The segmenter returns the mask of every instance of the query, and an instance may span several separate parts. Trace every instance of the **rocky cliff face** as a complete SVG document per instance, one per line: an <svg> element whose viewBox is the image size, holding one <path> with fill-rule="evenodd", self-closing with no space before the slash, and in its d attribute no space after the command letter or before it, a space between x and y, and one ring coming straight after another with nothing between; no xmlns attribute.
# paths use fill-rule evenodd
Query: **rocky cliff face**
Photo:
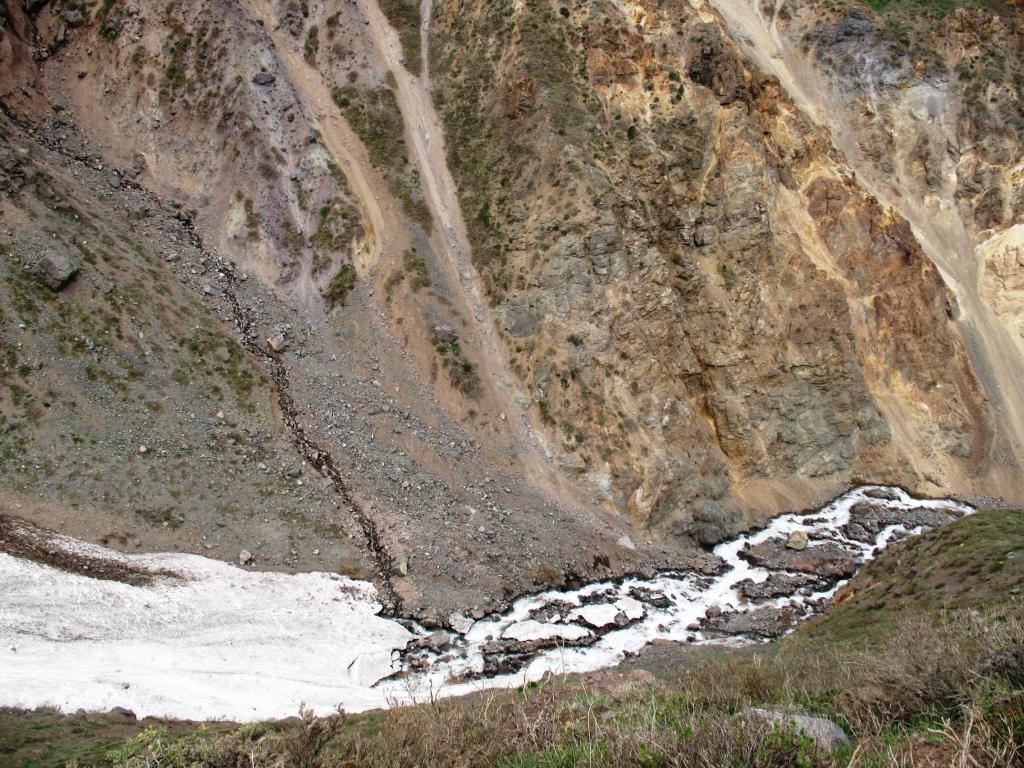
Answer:
<svg viewBox="0 0 1024 768"><path fill-rule="evenodd" d="M715 7L686 3L446 3L435 8L432 67L475 248L520 375L528 382L554 452L632 520L670 536L708 541L742 521L742 513L861 476L876 476L930 490L966 482L980 489L1013 455L993 456L993 416L964 344L955 300L904 216L879 199L835 148L827 126L817 124L797 106L784 82L752 64ZM846 41L848 25L873 24L863 12L814 27L820 57L848 55L828 35ZM1007 221L1012 207L983 203L992 186L981 182L972 211ZM886 72L914 72L916 66L891 52L897 59ZM877 162L902 162L902 154L880 148ZM923 163L920 184L942 172ZM880 45L868 32L858 38L868 47ZM1005 155L1007 139L992 138ZM852 80L852 91L873 86ZM892 75L868 73L887 84Z"/></svg>
<svg viewBox="0 0 1024 768"><path fill-rule="evenodd" d="M737 21L735 10L745 4L720 5L723 15L750 31L753 40L767 35L772 67L790 82L799 100L812 102L807 111L828 128L867 189L907 218L926 253L939 269L959 302L961 326L981 382L1005 428L995 439L996 452L1021 458L1023 442L1019 427L1022 377L1018 271L1018 224L1022 221L1021 133L1024 122L1020 96L1024 81L1021 65L1022 18L1019 6L910 8L895 3L878 16L857 4L789 3L753 11Z"/></svg>
<svg viewBox="0 0 1024 768"><path fill-rule="evenodd" d="M394 0L315 4L304 0L5 2L1 42L3 314L3 493L52 505L39 522L69 521L77 535L153 548L173 542L231 557L242 546L271 567L335 567L374 575L392 603L441 620L451 608L490 604L539 585L678 561L680 547L709 544L778 510L810 505L860 479L900 483L924 492L1023 494L1024 392L1019 16L1004 11L959 10L930 21L847 2L685 2Z"/></svg>

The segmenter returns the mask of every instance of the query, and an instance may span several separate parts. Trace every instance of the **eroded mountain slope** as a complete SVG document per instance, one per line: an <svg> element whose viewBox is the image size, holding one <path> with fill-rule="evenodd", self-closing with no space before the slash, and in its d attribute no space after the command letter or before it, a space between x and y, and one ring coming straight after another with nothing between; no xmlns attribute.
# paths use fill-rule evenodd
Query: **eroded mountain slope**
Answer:
<svg viewBox="0 0 1024 768"><path fill-rule="evenodd" d="M859 2L828 3L793 1L770 4L713 2L746 51L761 68L776 75L799 106L827 130L866 189L909 221L919 242L957 298L957 320L999 426L993 446L1012 465L1024 457L1024 348L1020 331L1020 224L1024 217L1024 174L1022 170L1022 15L1015 4L960 4L882 3L883 11L875 14ZM1012 476L997 484L1012 488Z"/></svg>
<svg viewBox="0 0 1024 768"><path fill-rule="evenodd" d="M537 422L544 422L564 461L634 522L676 538L708 540L775 506L795 503L859 476L883 477L933 492L941 488L997 489L1020 494L1016 457L992 436L1002 426L965 348L956 302L905 218L860 181L825 129L808 118L780 80L750 62L713 6L687 3L451 2L435 3L431 50L435 98L442 110L478 267L485 275L519 374L532 385Z"/></svg>
<svg viewBox="0 0 1024 768"><path fill-rule="evenodd" d="M97 473L96 481L71 489L38 471L16 482L4 476L15 513L131 549L169 548L169 543L234 559L244 547L257 567L328 568L375 578L389 608L441 622L454 610L491 607L525 590L597 573L636 570L670 555L621 543L623 530L549 492L559 484L533 472L524 457L534 446L490 372L468 298L438 246L438 228L423 196L409 136L375 38L357 35L367 12L356 5L306 18L296 5L222 3L109 5L107 14L66 4L39 4L31 17L10 5L4 39L31 64L6 97L11 178L18 178L21 154L32 155L36 176L60 175L65 183L55 198L20 180L3 202L10 281L41 257L33 239L52 237L39 211L81 197L91 216L87 224L67 221L58 235L79 272L53 290L35 286L34 311L46 295L69 312L90 312L88 285L103 275L142 306L147 291L178 293L197 307L195 318L157 300L144 305L145 333L167 353L137 366L121 394L129 416L135 399L173 402L164 419L148 418L145 433L110 397L97 404L87 379L69 351L51 352L67 396L90 402L91 413L65 409L50 430L5 401L5 415L32 437L27 447L5 434L9 454L48 451L58 474ZM220 364L202 358L223 348L241 353L234 363L252 374L253 413L225 446L244 470L194 446L238 419L224 383L194 393L182 382ZM78 253L94 228L124 269L119 275ZM96 453L105 449L121 474L147 459L161 468L123 482L100 470ZM172 520L142 514L140 498L165 492L187 500L162 506ZM59 428L65 434L100 430L105 437L87 450L50 434ZM44 335L13 301L3 309L36 344ZM188 335L212 339L192 359ZM173 450L185 463L169 474L163 456ZM323 67L310 29L320 25Z"/></svg>
<svg viewBox="0 0 1024 768"><path fill-rule="evenodd" d="M492 604L539 585L638 569L681 557L660 545L709 544L777 510L808 506L860 479L900 483L922 492L1021 495L1016 345L1019 229L1019 128L1010 123L1012 74L978 76L999 91L985 106L934 88L939 65L963 81L952 47L921 69L916 49L890 49L881 18L851 4L748 4L429 0L150 2L6 2L0 53L13 169L27 152L42 176L63 179L57 197L20 180L4 202L10 286L55 233L42 212L75 198L121 262L119 273L81 257L77 222L55 232L81 271L50 298L67 312L92 312L95 301L81 286L103 277L130 294L165 290L198 313L151 301L145 335L209 334L211 350L252 377L245 439L278 451L253 469L181 467L196 543L227 557L244 545L262 566L362 568L410 612L444 621L450 610ZM155 439L184 434L183 462L206 460L187 438L233 417L230 369L210 371L229 380L193 393L193 372L204 373L203 347L197 361L167 354L140 368L121 395L178 403L146 423ZM71 490L39 476L6 485L21 501L40 493L54 521L109 521L145 549L161 535L163 520L142 515L129 489L160 496L175 477L116 480L116 472ZM1020 34L1005 17L977 10L991 27L987 49L970 34L977 21L949 16L960 50L991 64ZM113 396L86 419L81 409L61 414L62 430L106 429L105 445L133 446L141 426L118 417ZM51 432L35 428L11 395L4 414L40 444L9 450L42 452ZM54 472L80 473L93 459L53 439ZM210 500L255 511L231 522L204 517ZM5 305L35 345L50 331L22 320L14 286ZM934 123L908 150L898 138L917 113ZM93 402L81 368L70 366L63 386ZM208 411L211 427L196 426L186 402ZM65 507L70 493L92 512L80 517ZM290 532L259 534L303 515ZM79 175L57 173L71 156Z"/></svg>

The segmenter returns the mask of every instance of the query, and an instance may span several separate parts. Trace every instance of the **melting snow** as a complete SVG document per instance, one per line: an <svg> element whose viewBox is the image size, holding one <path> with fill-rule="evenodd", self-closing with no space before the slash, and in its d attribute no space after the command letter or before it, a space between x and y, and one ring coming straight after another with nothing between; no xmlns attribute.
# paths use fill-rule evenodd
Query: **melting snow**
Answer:
<svg viewBox="0 0 1024 768"><path fill-rule="evenodd" d="M506 613L476 621L443 653L430 655L430 668L381 682L399 668L393 661L414 635L397 622L380 616L373 585L326 573L289 574L252 572L199 556L174 554L131 556L57 536L56 544L95 558L117 560L140 569L174 572L179 578L156 576L148 585L136 586L78 575L0 553L0 706L101 710L123 705L139 714L194 719L256 720L296 715L302 704L322 714L342 705L348 712L380 707L435 695L455 695L487 687L516 686L550 672L583 672L611 666L656 639L690 642L723 642L692 629L711 605L738 612L765 605L792 605L809 613L814 602L833 594L838 584L818 593L802 590L791 596L753 605L740 598L738 586L742 580L765 581L769 573L738 556L745 546L798 531L837 543L861 561L870 559L896 536L918 531L901 525L887 526L868 544L842 535L853 505L864 500L896 510L939 509L961 516L971 509L950 501L920 501L892 488L893 500L868 499L872 487L852 490L817 513L782 515L762 530L719 545L714 551L731 567L718 577L669 572L654 578L595 583L567 592L552 591L518 599ZM525 641L558 639L560 646L538 651L518 673L484 676L486 656L497 638ZM621 612L632 623L597 637L587 626L606 630ZM633 598L644 593L661 595L660 607ZM587 638L585 648L561 645Z"/></svg>
<svg viewBox="0 0 1024 768"><path fill-rule="evenodd" d="M116 705L129 708L137 714L195 719L252 720L293 716L303 703L319 712L329 712L342 703L349 711L385 706L388 700L372 685L392 671L392 651L403 648L412 636L401 624L378 616L373 585L326 573L288 574L252 572L199 556L177 554L128 556L76 543L74 547L107 558L122 558L137 567L173 571L182 578L156 578L149 586L135 586L68 573L0 553L0 705L18 707L55 706L64 711L108 709Z"/></svg>

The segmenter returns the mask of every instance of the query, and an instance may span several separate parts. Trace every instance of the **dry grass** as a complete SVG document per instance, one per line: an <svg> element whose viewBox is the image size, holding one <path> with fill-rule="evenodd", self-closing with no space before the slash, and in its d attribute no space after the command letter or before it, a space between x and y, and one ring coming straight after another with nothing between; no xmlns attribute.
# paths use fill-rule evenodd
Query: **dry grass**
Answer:
<svg viewBox="0 0 1024 768"><path fill-rule="evenodd" d="M772 651L723 651L700 654L688 668L686 677L671 684L611 676L583 679L553 679L514 691L501 691L363 716L308 717L284 726L248 726L228 736L169 738L160 730L149 730L125 746L112 762L119 768L160 768L261 766L339 768L362 766L621 766L799 768L842 766L1013 766L1024 758L1024 621L960 612L897 622L885 648L854 653L839 647L824 651L797 638ZM852 750L833 753L820 749L804 736L750 718L744 713L752 705L819 713L841 723L853 740Z"/></svg>

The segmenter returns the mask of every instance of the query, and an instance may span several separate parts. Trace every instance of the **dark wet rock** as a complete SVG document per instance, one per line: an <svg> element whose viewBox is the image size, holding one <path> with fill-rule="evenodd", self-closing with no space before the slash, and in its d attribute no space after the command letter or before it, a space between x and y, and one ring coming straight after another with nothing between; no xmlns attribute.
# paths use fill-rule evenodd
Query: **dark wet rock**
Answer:
<svg viewBox="0 0 1024 768"><path fill-rule="evenodd" d="M705 626L706 631L729 636L741 635L750 637L771 638L778 637L793 627L803 613L789 606L780 608L769 606L745 612L729 612L708 620Z"/></svg>
<svg viewBox="0 0 1024 768"><path fill-rule="evenodd" d="M874 499L892 501L898 501L901 496L898 489L885 487L878 487L876 488L870 488L863 490L863 495L870 498Z"/></svg>
<svg viewBox="0 0 1024 768"><path fill-rule="evenodd" d="M760 583L756 583L748 578L737 585L739 594L748 600L757 602L795 594L799 590L806 587L819 587L826 584L813 574L793 574L776 572L769 575L768 579Z"/></svg>
<svg viewBox="0 0 1024 768"><path fill-rule="evenodd" d="M812 574L825 578L841 579L850 577L856 572L856 562L850 553L838 545L831 542L810 546L801 551L788 549L783 539L775 538L741 551L739 555L752 564L776 571L791 571Z"/></svg>
<svg viewBox="0 0 1024 768"><path fill-rule="evenodd" d="M584 606L589 605L602 604L614 602L619 597L614 590L609 588L601 590L585 596L580 597L580 605Z"/></svg>
<svg viewBox="0 0 1024 768"><path fill-rule="evenodd" d="M692 572L708 577L721 575L731 567L721 558L710 552L703 552L687 560L687 565Z"/></svg>
<svg viewBox="0 0 1024 768"><path fill-rule="evenodd" d="M566 601L559 600L555 600L530 612L529 617L531 619L543 623L556 618L560 618L568 615L576 606Z"/></svg>
<svg viewBox="0 0 1024 768"><path fill-rule="evenodd" d="M629 596L647 605L657 608L667 608L672 605L672 601L662 593L647 587L634 586L629 589Z"/></svg>
<svg viewBox="0 0 1024 768"><path fill-rule="evenodd" d="M486 643L482 649L484 660L483 677L511 673L518 671L528 664L534 657L544 650L557 647L584 647L592 645L599 640L599 635L590 635L577 640L570 641L560 638L553 638L525 641L502 639Z"/></svg>
<svg viewBox="0 0 1024 768"><path fill-rule="evenodd" d="M893 509L879 503L865 501L855 504L850 511L850 520L841 530L845 537L866 543L873 543L883 530L891 525L902 524L909 528L924 527L933 528L953 520L958 516L949 511L917 507L909 510Z"/></svg>

